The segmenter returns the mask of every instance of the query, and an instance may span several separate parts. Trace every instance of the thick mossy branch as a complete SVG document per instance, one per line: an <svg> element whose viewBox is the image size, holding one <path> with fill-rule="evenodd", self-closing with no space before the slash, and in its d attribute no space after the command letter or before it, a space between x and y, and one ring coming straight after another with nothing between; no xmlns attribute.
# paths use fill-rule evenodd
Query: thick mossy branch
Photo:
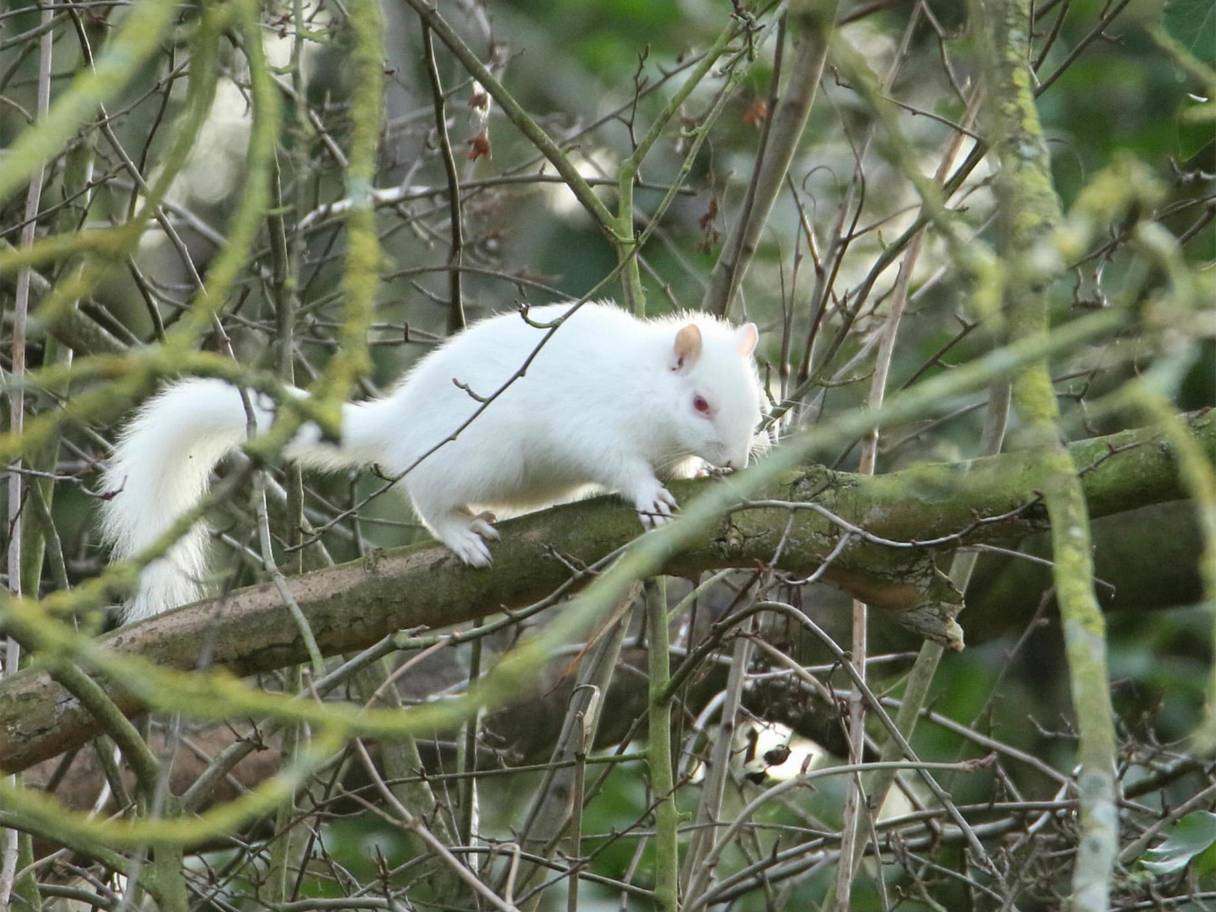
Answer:
<svg viewBox="0 0 1216 912"><path fill-rule="evenodd" d="M379 3L359 0L351 5L351 25L355 39L354 63L359 78L352 102L353 133L346 179L351 205L346 218L347 236L346 267L343 274L344 309L339 351L327 364L323 379L312 390L314 396L330 414L332 431L339 427L341 408L352 385L369 371L371 363L367 343L367 335L374 312L381 254L372 195L376 172L382 110L384 25ZM281 442L272 440L264 452L274 452ZM281 437L282 444L291 437L288 432Z"/></svg>
<svg viewBox="0 0 1216 912"><path fill-rule="evenodd" d="M1074 708L1080 734L1077 754L1081 803L1080 845L1073 874L1071 908L1080 912L1103 912L1107 907L1118 841L1115 783L1116 744L1106 655L1105 622L1096 597L1089 515L1079 472L1081 466L1061 441L1059 409L1046 357L1027 363L1012 375L1013 403L1025 426L1017 442L1030 449L1033 469L1041 475L1043 498L1051 521L1053 574L1063 627ZM1051 235L1062 223L1059 200L1052 185L1050 158L1035 104L1030 65L1030 25L1033 20L1030 0L976 0L972 7L987 61L988 97L987 114L999 167L996 184L1002 230L1000 253L1005 269L1003 311L1013 340L1045 338L1050 330L1045 284L1056 276L1045 272L1035 256L1041 239Z"/></svg>
<svg viewBox="0 0 1216 912"><path fill-rule="evenodd" d="M962 533L964 542L1010 538L1047 526L1039 498L1046 478L1035 453L1017 453L957 464L924 465L884 476L864 477L811 466L786 473L757 494L768 506L737 509L667 561L665 571L680 576L730 566L750 568L771 558L783 540L781 567L792 574L813 574L837 545L847 523L871 536L903 542L924 541ZM590 566L636 536L636 515L616 499L605 498L544 511L503 524L493 570L464 568L445 548L431 544L380 552L364 560L295 577L289 582L324 655L334 655L364 648L401 629L445 626L532 604L569 580L569 561ZM304 662L304 646L273 584L267 583L122 628L102 640L113 651L143 655L171 668L195 669L200 653L239 676ZM1077 465L1090 515L1101 516L1184 497L1171 446L1156 429L1142 429L1077 443L1068 450ZM0 687L0 767L15 771L79 745L99 730L88 712L43 673L22 671ZM926 604L926 591L909 582L917 568L934 578L931 555L954 547L954 539L930 547L896 547L860 540L843 550L827 569L824 578L902 619ZM1209 457L1216 457L1216 416L1209 413L1189 419L1190 430ZM731 481L689 481L673 487L686 504L711 485L731 485ZM138 712L139 701L104 681L100 682L125 712Z"/></svg>

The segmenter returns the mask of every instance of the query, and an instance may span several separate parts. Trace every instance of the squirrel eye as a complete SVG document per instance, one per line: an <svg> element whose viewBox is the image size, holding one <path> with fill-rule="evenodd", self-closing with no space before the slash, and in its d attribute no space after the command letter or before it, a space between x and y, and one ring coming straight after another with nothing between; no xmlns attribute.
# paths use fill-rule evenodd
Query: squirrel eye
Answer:
<svg viewBox="0 0 1216 912"><path fill-rule="evenodd" d="M709 404L705 398L698 394L694 396L693 402L693 406L696 411L704 415L709 413L710 409Z"/></svg>

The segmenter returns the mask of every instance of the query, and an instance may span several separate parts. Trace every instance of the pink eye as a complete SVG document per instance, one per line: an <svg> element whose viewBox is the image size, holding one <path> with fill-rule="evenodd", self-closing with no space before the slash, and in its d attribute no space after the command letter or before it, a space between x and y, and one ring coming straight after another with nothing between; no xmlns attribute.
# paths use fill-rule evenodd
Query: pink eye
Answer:
<svg viewBox="0 0 1216 912"><path fill-rule="evenodd" d="M694 410L703 415L708 415L710 411L710 407L709 404L705 398L698 394L694 396L693 403Z"/></svg>

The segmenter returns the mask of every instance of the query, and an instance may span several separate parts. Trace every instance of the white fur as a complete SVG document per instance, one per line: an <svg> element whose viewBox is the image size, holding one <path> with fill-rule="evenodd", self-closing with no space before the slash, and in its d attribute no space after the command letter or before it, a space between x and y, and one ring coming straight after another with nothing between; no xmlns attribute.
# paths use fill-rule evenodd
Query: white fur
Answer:
<svg viewBox="0 0 1216 912"><path fill-rule="evenodd" d="M700 313L644 322L611 305L586 304L556 331L520 376L468 426L417 465L417 459L456 432L481 404L452 382L459 381L481 397L490 397L518 371L545 335L513 313L482 320L426 357L383 399L344 406L341 445L320 444L317 428L306 425L284 454L307 467L329 470L378 464L391 477L411 469L398 483L426 527L467 563L483 567L492 561L487 542L498 538L487 512L504 517L567 501L597 490L616 491L635 506L647 526L666 521L677 503L658 479L690 475L702 461L725 467L745 466L761 414L761 388L751 356L755 327L736 328ZM206 492L213 466L247 439L247 416L239 393L221 380L191 379L174 384L145 405L126 429L105 472L106 490L116 492L104 505L103 530L117 560L132 557L153 543ZM201 597L207 572L207 532L201 522L144 570L125 620L141 619ZM692 321L700 331L700 352L680 365L674 348L677 331ZM569 304L532 308L528 319L542 324L562 317ZM269 426L273 413L251 393L259 431ZM709 417L693 408L697 394L710 404Z"/></svg>

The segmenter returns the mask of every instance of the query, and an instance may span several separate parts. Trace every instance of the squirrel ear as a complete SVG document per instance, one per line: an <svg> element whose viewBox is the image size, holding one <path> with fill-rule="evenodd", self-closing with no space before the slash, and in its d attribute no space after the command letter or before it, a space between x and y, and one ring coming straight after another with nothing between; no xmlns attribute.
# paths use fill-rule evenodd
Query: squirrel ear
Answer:
<svg viewBox="0 0 1216 912"><path fill-rule="evenodd" d="M702 335L697 325L690 323L683 326L677 333L674 341L672 370L680 370L692 366L700 356L702 348Z"/></svg>
<svg viewBox="0 0 1216 912"><path fill-rule="evenodd" d="M738 328L736 335L737 350L740 356L746 358L752 355L758 343L758 327L753 323L750 322Z"/></svg>

